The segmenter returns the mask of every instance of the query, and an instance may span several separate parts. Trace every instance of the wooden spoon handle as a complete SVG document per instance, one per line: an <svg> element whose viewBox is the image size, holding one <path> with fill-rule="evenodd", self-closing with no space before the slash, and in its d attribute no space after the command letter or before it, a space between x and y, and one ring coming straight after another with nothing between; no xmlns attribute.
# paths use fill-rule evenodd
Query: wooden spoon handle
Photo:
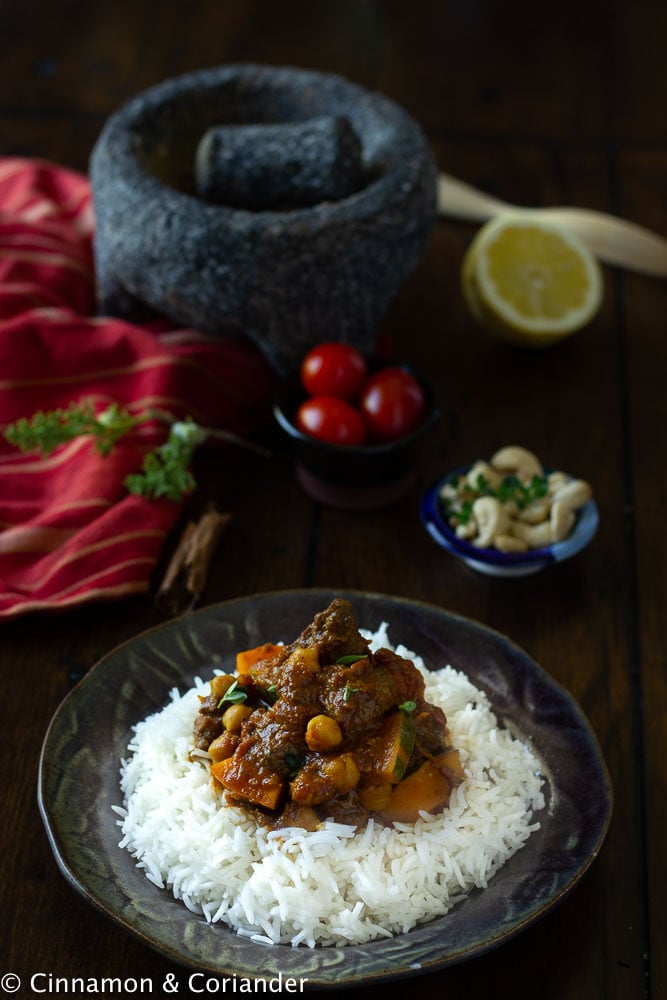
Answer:
<svg viewBox="0 0 667 1000"><path fill-rule="evenodd" d="M604 213L581 209L566 207L540 210L541 216L552 219L572 232L603 262L649 276L667 278L667 240L639 225Z"/></svg>
<svg viewBox="0 0 667 1000"><path fill-rule="evenodd" d="M495 198L447 174L440 173L438 178L437 205L439 214L451 217L475 221L486 221L500 212L519 208Z"/></svg>
<svg viewBox="0 0 667 1000"><path fill-rule="evenodd" d="M438 211L440 215L473 221L485 221L503 212L524 213L551 220L573 232L603 262L654 277L667 278L667 240L643 227L608 214L579 208L559 207L536 209L521 208L488 195L442 172L438 179Z"/></svg>

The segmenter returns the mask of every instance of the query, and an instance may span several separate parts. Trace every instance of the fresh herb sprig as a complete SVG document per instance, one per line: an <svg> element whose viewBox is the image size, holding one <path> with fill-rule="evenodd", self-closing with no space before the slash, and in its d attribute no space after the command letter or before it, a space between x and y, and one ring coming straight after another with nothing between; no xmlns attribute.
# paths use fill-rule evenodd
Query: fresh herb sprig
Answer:
<svg viewBox="0 0 667 1000"><path fill-rule="evenodd" d="M225 704L243 704L247 699L247 692L246 688L238 684L237 680L234 680L217 704L217 708L219 709Z"/></svg>
<svg viewBox="0 0 667 1000"><path fill-rule="evenodd" d="M206 432L193 421L189 419L172 424L166 442L144 456L141 472L129 474L125 480L125 487L133 494L155 498L166 498L172 500L178 500L195 487L196 483L189 467L195 449L206 437Z"/></svg>
<svg viewBox="0 0 667 1000"><path fill-rule="evenodd" d="M124 485L130 493L151 498L165 498L176 501L180 500L195 487L196 483L189 467L195 450L208 437L218 437L257 451L266 457L268 453L258 446L249 444L230 432L201 427L191 417L175 421L171 415L159 411L148 409L135 414L114 402L97 414L92 402L84 400L52 411L38 411L31 418L22 417L5 428L4 435L7 441L24 452L36 452L47 457L59 446L82 436L90 436L99 455L107 456L120 439L144 422L157 418L169 423L168 437L165 442L146 454L140 471L127 475Z"/></svg>
<svg viewBox="0 0 667 1000"><path fill-rule="evenodd" d="M140 423L150 418L150 414L135 416L114 402L96 416L92 403L84 401L80 403L72 403L66 408L57 408L51 411L38 411L30 418L22 417L5 429L4 435L7 440L24 452L37 451L47 457L60 445L71 441L80 436L93 436L96 450L104 456L109 454L118 440Z"/></svg>

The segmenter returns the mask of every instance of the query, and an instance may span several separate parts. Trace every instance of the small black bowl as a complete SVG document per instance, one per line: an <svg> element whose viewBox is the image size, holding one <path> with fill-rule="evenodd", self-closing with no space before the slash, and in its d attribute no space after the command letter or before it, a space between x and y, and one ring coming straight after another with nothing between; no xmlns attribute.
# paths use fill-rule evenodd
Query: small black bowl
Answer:
<svg viewBox="0 0 667 1000"><path fill-rule="evenodd" d="M296 414L300 405L307 397L298 374L283 382L279 388L273 408L275 418L291 442L298 480L306 493L314 499L327 505L347 509L361 510L384 506L395 501L405 494L412 484L420 440L433 427L439 416L431 388L420 374L408 364L373 355L367 361L369 375L387 367L400 367L417 379L424 393L426 405L424 418L413 431L392 442L351 446L328 444L304 433L296 426Z"/></svg>

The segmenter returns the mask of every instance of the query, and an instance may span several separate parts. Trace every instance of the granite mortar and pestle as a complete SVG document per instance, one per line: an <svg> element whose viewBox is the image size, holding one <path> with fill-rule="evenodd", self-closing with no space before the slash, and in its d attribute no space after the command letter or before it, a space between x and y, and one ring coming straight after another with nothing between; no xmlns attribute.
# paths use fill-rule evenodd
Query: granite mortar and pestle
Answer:
<svg viewBox="0 0 667 1000"><path fill-rule="evenodd" d="M140 321L155 314L214 335L251 338L281 375L292 373L309 347L323 340L342 340L369 354L374 348L384 316L399 287L420 261L436 217L437 168L421 128L404 110L390 100L333 74L241 63L208 69L170 79L136 96L109 118L93 149L90 168L96 223L95 250L99 313Z"/></svg>

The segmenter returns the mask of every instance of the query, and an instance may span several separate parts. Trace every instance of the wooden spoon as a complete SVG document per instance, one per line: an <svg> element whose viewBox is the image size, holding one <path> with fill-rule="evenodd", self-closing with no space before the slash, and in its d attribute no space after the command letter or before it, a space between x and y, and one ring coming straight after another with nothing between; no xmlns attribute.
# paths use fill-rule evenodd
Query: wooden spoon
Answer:
<svg viewBox="0 0 667 1000"><path fill-rule="evenodd" d="M495 198L441 172L438 179L438 213L443 216L482 222L502 213L523 213L552 221L570 230L603 262L654 277L667 278L667 240L638 225L598 211L569 207L558 207L530 209L513 205Z"/></svg>

